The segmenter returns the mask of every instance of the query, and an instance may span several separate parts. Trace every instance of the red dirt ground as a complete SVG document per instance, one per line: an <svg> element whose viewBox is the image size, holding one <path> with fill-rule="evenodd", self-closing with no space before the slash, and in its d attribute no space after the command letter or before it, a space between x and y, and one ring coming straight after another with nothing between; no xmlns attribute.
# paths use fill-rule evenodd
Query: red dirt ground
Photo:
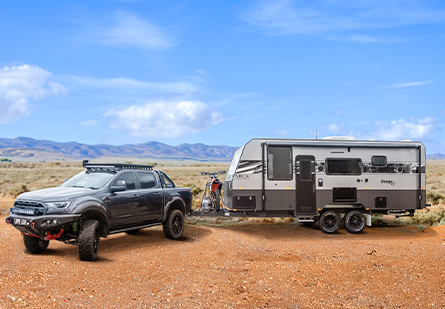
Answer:
<svg viewBox="0 0 445 309"><path fill-rule="evenodd" d="M143 307L182 308L436 308L445 307L445 227L428 228L422 233L414 227L365 228L362 234L352 235L341 229L335 235L327 235L316 229L300 227L298 223L238 222L223 222L219 224L187 224L182 240L174 241L165 238L160 227L142 230L136 235L119 234L101 240L98 259L94 262L83 262L79 260L76 247L53 241L43 254L33 255L25 251L20 233L5 223L5 214L0 219L0 308L139 308Z"/></svg>

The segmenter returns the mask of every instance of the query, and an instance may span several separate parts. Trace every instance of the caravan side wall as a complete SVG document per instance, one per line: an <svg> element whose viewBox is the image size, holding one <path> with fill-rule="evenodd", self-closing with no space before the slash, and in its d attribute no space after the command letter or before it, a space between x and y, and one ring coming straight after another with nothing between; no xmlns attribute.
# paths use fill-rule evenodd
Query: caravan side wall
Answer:
<svg viewBox="0 0 445 309"><path fill-rule="evenodd" d="M425 147L419 142L399 142L323 141L254 139L238 150L238 157L233 159L225 184L225 206L233 210L284 212L292 213L296 216L313 216L328 205L362 205L365 209L375 212L386 213L393 210L397 211L418 209L426 207L425 170ZM263 204L263 176L265 198ZM263 175L263 148L265 166ZM419 146L421 155L419 168ZM421 171L421 177L419 185L419 171ZM419 203L419 188L421 197Z"/></svg>

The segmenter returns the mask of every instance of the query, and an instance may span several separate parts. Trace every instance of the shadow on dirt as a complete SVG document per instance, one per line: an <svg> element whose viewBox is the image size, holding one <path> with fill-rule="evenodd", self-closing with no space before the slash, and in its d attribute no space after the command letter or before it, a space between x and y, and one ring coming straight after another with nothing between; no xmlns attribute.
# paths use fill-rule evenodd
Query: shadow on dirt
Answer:
<svg viewBox="0 0 445 309"><path fill-rule="evenodd" d="M194 243L202 240L212 234L212 230L208 228L204 227L186 226L183 236L177 240L173 240L166 238L161 227L144 229L133 235L129 235L122 233L108 236L108 238L101 238L100 243L99 253L95 262L111 262L114 260L105 258L106 254L103 252L112 252L117 253L129 250L137 250L141 248L147 249L152 247L157 249L164 246L176 246L188 243ZM77 246L64 244L54 240L50 242L49 248L44 252L37 255L40 256L44 256L61 257L70 259L78 259ZM36 254L32 254L25 249L22 249L25 255L36 257Z"/></svg>
<svg viewBox="0 0 445 309"><path fill-rule="evenodd" d="M334 239L343 240L370 239L370 240L381 239L402 239L425 238L433 238L438 236L437 232L431 228L427 228L423 231L419 231L415 226L408 225L387 227L365 227L364 231L358 234L352 234L346 231L343 226L335 234L325 234L319 230L316 224L311 227L304 227L297 222L287 223L253 222L242 221L237 224L232 222L230 224L222 222L218 224L212 223L207 225L217 229L223 229L235 231L246 234L253 237L262 238L276 238L292 240ZM200 223L201 226L207 224Z"/></svg>

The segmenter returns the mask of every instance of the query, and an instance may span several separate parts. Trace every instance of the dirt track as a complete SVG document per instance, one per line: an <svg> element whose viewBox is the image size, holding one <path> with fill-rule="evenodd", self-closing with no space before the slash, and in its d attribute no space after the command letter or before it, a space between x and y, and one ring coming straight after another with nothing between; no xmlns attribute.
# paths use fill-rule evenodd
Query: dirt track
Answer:
<svg viewBox="0 0 445 309"><path fill-rule="evenodd" d="M235 222L216 225L187 225L183 239L178 241L166 240L160 227L143 230L133 237L122 233L101 240L98 260L94 262L83 262L78 259L76 247L52 241L47 251L39 256L25 252L20 233L6 224L4 214L0 219L0 241L2 245L0 257L0 308L36 308L51 307L62 308L97 307L104 308L177 307L188 308L329 308L333 307L356 308L445 308L445 227L430 228L420 233L415 227L367 228L363 234L352 235L341 229L336 235L326 235L315 229L303 228L296 223L276 224L264 222Z"/></svg>

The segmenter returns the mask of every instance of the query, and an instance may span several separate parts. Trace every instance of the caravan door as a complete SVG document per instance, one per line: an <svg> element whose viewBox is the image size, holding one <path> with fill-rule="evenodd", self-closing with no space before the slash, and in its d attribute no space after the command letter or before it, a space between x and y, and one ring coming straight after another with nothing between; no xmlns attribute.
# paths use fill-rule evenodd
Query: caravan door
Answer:
<svg viewBox="0 0 445 309"><path fill-rule="evenodd" d="M296 157L295 161L296 169L295 167L296 178L296 210L297 216L316 215L316 193L315 170L315 157L307 155L300 155Z"/></svg>

